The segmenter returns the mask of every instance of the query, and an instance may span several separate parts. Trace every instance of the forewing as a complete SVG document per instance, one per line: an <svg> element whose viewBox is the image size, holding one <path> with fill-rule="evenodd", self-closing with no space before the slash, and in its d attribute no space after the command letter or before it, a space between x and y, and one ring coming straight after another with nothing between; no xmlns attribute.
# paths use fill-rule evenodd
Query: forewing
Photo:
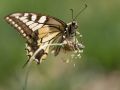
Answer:
<svg viewBox="0 0 120 90"><path fill-rule="evenodd" d="M49 16L40 14L32 13L13 13L15 14L8 15L6 18L7 22L9 23L19 31L17 32L20 32L23 37L27 38L27 39L35 36L35 33L33 33L45 25L53 26L59 28L59 30L62 30L60 31L64 30L64 29L66 25L64 22L56 18Z"/></svg>

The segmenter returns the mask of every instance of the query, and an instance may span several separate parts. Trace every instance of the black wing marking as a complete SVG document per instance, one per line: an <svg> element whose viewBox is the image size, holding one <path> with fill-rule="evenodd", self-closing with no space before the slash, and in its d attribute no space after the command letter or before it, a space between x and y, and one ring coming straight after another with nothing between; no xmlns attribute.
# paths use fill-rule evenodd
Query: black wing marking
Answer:
<svg viewBox="0 0 120 90"><path fill-rule="evenodd" d="M24 17L25 15L21 13L14 13L16 14L12 14L6 17L6 21L9 23L18 30L18 31L23 37L27 38L27 39L31 37L32 34L32 30L25 24L28 20L29 21L28 19L29 17L28 15L25 19L25 16L23 19L23 15ZM22 20L26 19L24 20L27 20L23 22Z"/></svg>

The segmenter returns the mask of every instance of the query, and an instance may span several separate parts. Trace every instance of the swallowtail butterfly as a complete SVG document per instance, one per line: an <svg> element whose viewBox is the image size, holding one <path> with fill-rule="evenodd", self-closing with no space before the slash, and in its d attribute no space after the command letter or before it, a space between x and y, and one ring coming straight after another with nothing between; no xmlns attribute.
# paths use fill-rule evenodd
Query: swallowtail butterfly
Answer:
<svg viewBox="0 0 120 90"><path fill-rule="evenodd" d="M41 14L33 13L14 13L10 15L9 15L5 18L7 22L17 29L17 30L26 40L26 46L25 50L27 51L27 56L29 57L27 62L26 63L26 64L32 61L33 60L37 62L38 64L43 61L42 60L46 59L47 55L48 55L49 51L54 51L54 55L57 56L62 48L65 51L74 51L81 52L82 48L83 50L83 45L77 41L76 34L79 34L78 30L77 32L76 30L78 26L76 21L74 20L71 22L67 24L61 20L58 19L54 17Z"/></svg>

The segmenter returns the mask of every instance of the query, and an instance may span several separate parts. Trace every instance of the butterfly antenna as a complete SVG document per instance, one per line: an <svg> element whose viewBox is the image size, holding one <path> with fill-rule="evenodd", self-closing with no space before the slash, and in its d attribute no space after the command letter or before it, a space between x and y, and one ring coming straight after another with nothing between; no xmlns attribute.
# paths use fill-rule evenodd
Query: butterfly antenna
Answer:
<svg viewBox="0 0 120 90"><path fill-rule="evenodd" d="M73 17L74 17L73 13L73 9L69 9L71 10L72 17L72 21L73 21Z"/></svg>
<svg viewBox="0 0 120 90"><path fill-rule="evenodd" d="M76 20L79 15L87 8L87 4L86 3L82 9L80 9L79 13L75 16L73 20Z"/></svg>

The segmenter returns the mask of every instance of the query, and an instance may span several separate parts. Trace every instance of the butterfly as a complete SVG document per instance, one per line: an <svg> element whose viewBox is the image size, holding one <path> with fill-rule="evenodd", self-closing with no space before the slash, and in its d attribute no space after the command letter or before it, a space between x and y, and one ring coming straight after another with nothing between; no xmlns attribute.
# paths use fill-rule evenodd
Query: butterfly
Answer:
<svg viewBox="0 0 120 90"><path fill-rule="evenodd" d="M27 52L28 59L26 63L30 62L34 60L37 64L41 63L42 61L46 59L50 51L55 53L54 54L56 57L59 53L62 48L65 51L76 51L80 52L84 47L81 43L79 43L76 37L76 34L80 32L77 31L78 26L76 21L75 20L71 20L73 21L69 23L66 23L61 20L51 16L42 14L32 13L14 13L5 17L6 21L10 24L15 28L16 28L19 33L25 38L26 42L26 47L25 49Z"/></svg>

